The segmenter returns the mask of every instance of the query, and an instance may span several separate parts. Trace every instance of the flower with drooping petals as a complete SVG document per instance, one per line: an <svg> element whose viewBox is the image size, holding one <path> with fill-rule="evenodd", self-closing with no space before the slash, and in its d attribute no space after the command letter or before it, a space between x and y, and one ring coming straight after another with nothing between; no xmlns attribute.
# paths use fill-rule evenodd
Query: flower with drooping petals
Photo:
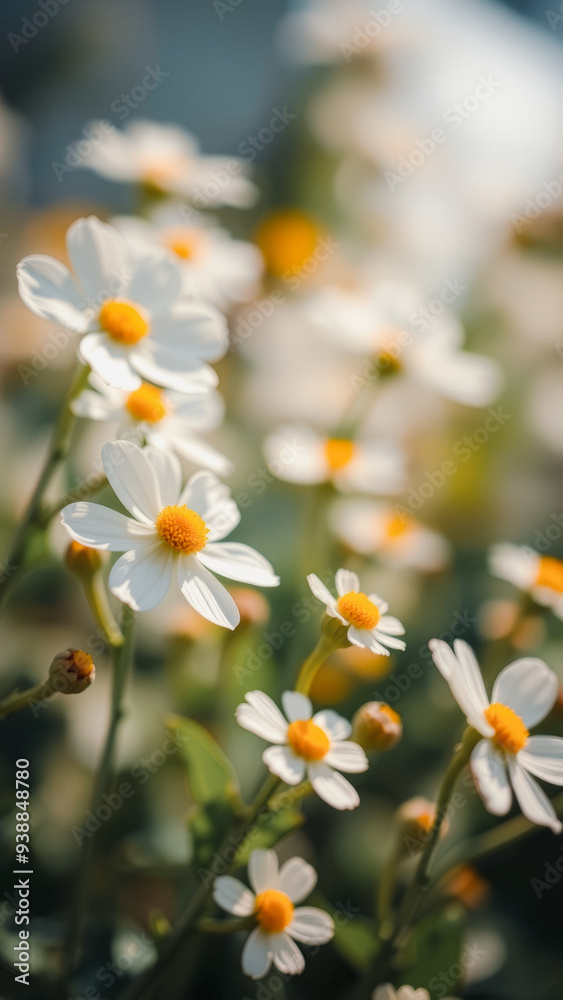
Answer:
<svg viewBox="0 0 563 1000"><path fill-rule="evenodd" d="M311 574L307 577L309 585L314 595L325 604L327 614L348 626L347 635L350 642L357 646L369 648L371 652L382 655L389 655L388 648L404 650L407 643L396 637L405 633L404 627L398 619L387 614L389 605L376 594L367 595L360 591L359 579L356 573L341 568L336 572L335 581L338 596L335 598L315 574Z"/></svg>

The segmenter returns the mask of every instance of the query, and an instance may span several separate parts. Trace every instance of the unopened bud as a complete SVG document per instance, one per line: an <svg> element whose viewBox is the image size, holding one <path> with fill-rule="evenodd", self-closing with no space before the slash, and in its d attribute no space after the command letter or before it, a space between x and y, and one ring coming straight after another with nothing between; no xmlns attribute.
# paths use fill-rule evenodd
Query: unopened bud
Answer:
<svg viewBox="0 0 563 1000"><path fill-rule="evenodd" d="M62 694L77 694L87 689L93 682L95 678L95 668L93 660L89 654L77 649L70 648L58 654L53 660L49 669L50 687L55 691Z"/></svg>
<svg viewBox="0 0 563 1000"><path fill-rule="evenodd" d="M404 802L397 812L397 819L399 830L399 837L402 844L403 852L406 857L412 857L421 851L427 843L430 833L436 820L436 803L421 797L416 797ZM449 825L446 817L441 825L440 838L446 835Z"/></svg>
<svg viewBox="0 0 563 1000"><path fill-rule="evenodd" d="M66 550L65 559L68 568L78 576L84 578L91 578L101 569L103 562L101 553L97 550L83 545L73 539Z"/></svg>
<svg viewBox="0 0 563 1000"><path fill-rule="evenodd" d="M403 729L401 719L397 712L385 703L375 701L364 704L355 714L352 720L353 730L352 739L360 745L367 753L382 752L390 749L396 745L401 738Z"/></svg>
<svg viewBox="0 0 563 1000"><path fill-rule="evenodd" d="M267 623L270 613L270 607L269 603L265 597L257 591L244 587L229 588L231 595L238 607L240 614L240 622L241 626L253 624L258 625Z"/></svg>

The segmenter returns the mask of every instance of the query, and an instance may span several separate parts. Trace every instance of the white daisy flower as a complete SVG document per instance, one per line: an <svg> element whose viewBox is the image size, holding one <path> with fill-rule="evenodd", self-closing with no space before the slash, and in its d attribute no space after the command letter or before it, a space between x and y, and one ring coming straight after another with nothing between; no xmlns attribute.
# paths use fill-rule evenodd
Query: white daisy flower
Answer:
<svg viewBox="0 0 563 1000"><path fill-rule="evenodd" d="M372 994L372 1000L431 1000L429 992L424 988L414 988L408 985L401 986L396 990L391 984L387 983L379 985ZM449 997L445 997L444 1000L456 1000L456 998Z"/></svg>
<svg viewBox="0 0 563 1000"><path fill-rule="evenodd" d="M489 570L494 576L511 583L522 591L528 592L536 603L550 608L558 618L563 619L563 562L553 557L541 555L531 548L507 543L501 543L491 547L489 555Z"/></svg>
<svg viewBox="0 0 563 1000"><path fill-rule="evenodd" d="M82 160L80 164L112 180L142 184L160 191L185 197L202 206L215 207L219 205L246 207L254 203L258 193L256 187L248 178L247 162L238 157L208 156L201 155L199 143L188 131L174 124L161 124L142 119L137 119L127 125L123 131L107 129L107 123L91 122L88 128L102 131L105 137Z"/></svg>
<svg viewBox="0 0 563 1000"><path fill-rule="evenodd" d="M280 479L299 484L312 484L331 481L337 489L345 491L356 490L364 493L387 494L398 494L403 490L405 481L405 465L403 453L398 447L387 441L372 441L356 442L346 438L329 438L304 425L284 425L266 438L264 444L264 452L270 471Z"/></svg>
<svg viewBox="0 0 563 1000"><path fill-rule="evenodd" d="M227 488L210 472L202 471L193 475L183 489L180 464L174 455L149 447L142 450L132 442L116 441L105 445L101 452L104 470L117 497L132 517L97 504L82 502L70 504L61 511L61 519L71 537L89 547L124 553L113 566L109 578L109 586L114 595L137 611L150 611L163 601L169 590L174 572L183 595L196 611L211 622L232 629L239 623L240 615L234 600L213 573L241 582L267 587L279 585L279 580L268 561L251 547L239 542L221 542L239 523L240 513Z"/></svg>
<svg viewBox="0 0 563 1000"><path fill-rule="evenodd" d="M224 414L224 404L220 395L214 391L189 395L161 389L148 383L129 393L111 387L96 375L92 375L89 380L90 388L85 389L71 404L71 409L77 416L98 421L113 421L119 425L114 437L152 446L164 450L171 450L196 465L208 469L222 476L231 473L234 467L229 460L204 440L196 432L212 430L220 424Z"/></svg>
<svg viewBox="0 0 563 1000"><path fill-rule="evenodd" d="M348 625L347 636L350 642L357 646L364 647L379 655L389 655L389 651L386 647L402 650L406 649L406 642L396 637L405 633L404 627L398 619L386 613L390 605L376 594L367 595L360 591L359 579L356 573L342 568L336 572L335 580L338 597L334 597L327 588L315 574L310 574L307 579L312 592L326 607L326 611L329 616L339 619L344 625Z"/></svg>
<svg viewBox="0 0 563 1000"><path fill-rule="evenodd" d="M44 255L27 256L18 265L19 294L24 304L36 315L83 336L78 348L81 359L107 382L117 388L132 391L140 387L143 379L183 392L200 392L218 383L216 373L203 362L216 360L224 355L229 341L225 318L210 305L193 300L184 292L180 269L163 254L134 258L123 237L111 226L94 217L78 220L69 227L66 238L68 254L74 273L54 258Z"/></svg>
<svg viewBox="0 0 563 1000"><path fill-rule="evenodd" d="M255 916L258 924L247 940L242 953L242 968L244 973L254 979L259 979L266 975L272 964L281 972L290 975L302 973L306 963L295 941L314 946L326 943L334 936L334 921L325 911L315 907L296 907L295 905L307 897L316 885L317 875L312 866L299 857L292 857L278 869L278 859L275 851L258 849L251 852L248 863L248 878L253 891L237 879L230 876L220 876L215 881L213 891L214 899L218 906L237 917Z"/></svg>
<svg viewBox="0 0 563 1000"><path fill-rule="evenodd" d="M247 704L238 705L235 713L239 725L274 744L264 751L262 759L272 773L289 785L296 785L307 778L321 799L336 809L343 810L356 808L360 801L357 791L339 772L359 773L368 769L368 760L362 748L348 739L352 731L350 723L332 710L323 710L313 715L311 701L302 693L287 691L281 697L286 718L267 694L257 690L245 694Z"/></svg>
<svg viewBox="0 0 563 1000"><path fill-rule="evenodd" d="M258 292L264 266L262 256L257 246L249 242L235 239L225 230L207 220L195 224L186 221L186 214L181 207L168 204L157 207L148 220L133 216L120 216L112 219L112 223L127 241L134 253L143 255L156 248L167 252L181 269L186 290L195 297L211 303L223 310L229 309L232 305L250 301Z"/></svg>
<svg viewBox="0 0 563 1000"><path fill-rule="evenodd" d="M541 721L551 710L556 700L559 686L557 677L540 658L524 658L514 661L502 670L494 683L491 704L488 699L477 661L471 647L462 640L454 640L454 651L442 640L432 639L429 644L435 664L447 681L454 697L466 716L468 724L484 737L472 751L470 766L477 789L488 811L495 815L505 815L511 807L512 797L511 785L524 816L532 822L550 827L555 834L563 829L548 798L530 774L557 785L563 785L563 739L549 736L530 736L529 729Z"/></svg>
<svg viewBox="0 0 563 1000"><path fill-rule="evenodd" d="M329 523L336 536L354 551L364 555L378 554L387 565L395 567L412 567L423 572L437 572L447 565L450 555L450 546L443 536L423 525L410 515L401 513L391 506L368 498L347 498L335 501L329 512Z"/></svg>

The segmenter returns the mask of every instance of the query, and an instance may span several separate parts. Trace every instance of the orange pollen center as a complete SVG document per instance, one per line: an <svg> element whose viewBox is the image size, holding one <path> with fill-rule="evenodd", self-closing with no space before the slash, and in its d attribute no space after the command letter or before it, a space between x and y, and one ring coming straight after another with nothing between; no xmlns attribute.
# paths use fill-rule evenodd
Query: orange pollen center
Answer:
<svg viewBox="0 0 563 1000"><path fill-rule="evenodd" d="M162 391L156 387L145 383L138 389L130 393L127 398L125 405L127 409L133 418L139 421L146 421L150 423L158 423L167 415L168 411L167 407L163 400Z"/></svg>
<svg viewBox="0 0 563 1000"><path fill-rule="evenodd" d="M535 584L540 587L546 587L554 590L559 593L563 593L563 562L554 558L545 556L540 558Z"/></svg>
<svg viewBox="0 0 563 1000"><path fill-rule="evenodd" d="M332 438L326 441L324 447L326 461L332 471L338 471L347 465L351 460L354 454L355 446L353 442L345 439Z"/></svg>
<svg viewBox="0 0 563 1000"><path fill-rule="evenodd" d="M257 895L255 903L255 912L261 929L267 933L280 933L292 922L294 907L287 894L278 890L269 889Z"/></svg>
<svg viewBox="0 0 563 1000"><path fill-rule="evenodd" d="M378 623L381 616L377 607L364 593L351 591L339 598L338 603L338 609L340 613L348 622L361 629L370 630L374 628Z"/></svg>
<svg viewBox="0 0 563 1000"><path fill-rule="evenodd" d="M107 300L102 307L99 314L100 326L108 333L111 338L120 343L127 345L135 344L149 334L150 328L148 321L134 304L124 300Z"/></svg>
<svg viewBox="0 0 563 1000"><path fill-rule="evenodd" d="M408 531L411 526L412 519L406 516L399 514L392 514L389 518L385 527L386 534L388 541L394 541L399 539Z"/></svg>
<svg viewBox="0 0 563 1000"><path fill-rule="evenodd" d="M435 814L425 813L421 813L417 816L416 820L418 824L425 832L429 832L433 826L435 818Z"/></svg>
<svg viewBox="0 0 563 1000"><path fill-rule="evenodd" d="M379 711L385 715L394 723L400 723L401 719L397 712L388 705L386 704L381 704L379 710Z"/></svg>
<svg viewBox="0 0 563 1000"><path fill-rule="evenodd" d="M156 528L162 539L173 549L188 555L193 554L201 550L206 544L209 531L204 521L199 514L184 505L170 505L161 510L156 520Z"/></svg>
<svg viewBox="0 0 563 1000"><path fill-rule="evenodd" d="M183 259L190 259L194 254L194 247L186 240L183 241L179 239L171 242L169 246L172 251L178 256Z"/></svg>
<svg viewBox="0 0 563 1000"><path fill-rule="evenodd" d="M511 708L501 703L492 703L485 711L485 716L495 731L493 738L494 742L503 750L512 754L517 753L527 744L529 733L522 720Z"/></svg>
<svg viewBox="0 0 563 1000"><path fill-rule="evenodd" d="M320 760L326 755L330 747L330 740L324 731L310 720L297 720L290 724L288 730L288 739L289 743L297 755L307 760Z"/></svg>
<svg viewBox="0 0 563 1000"><path fill-rule="evenodd" d="M93 660L90 654L80 650L73 650L69 657L70 661L69 670L77 675L79 679L83 679L91 674L91 673L94 668Z"/></svg>

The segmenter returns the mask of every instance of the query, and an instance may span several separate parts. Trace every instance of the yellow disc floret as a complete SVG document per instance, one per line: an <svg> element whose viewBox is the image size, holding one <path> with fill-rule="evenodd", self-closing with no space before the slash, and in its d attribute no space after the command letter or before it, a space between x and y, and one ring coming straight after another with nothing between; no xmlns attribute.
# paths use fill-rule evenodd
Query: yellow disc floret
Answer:
<svg viewBox="0 0 563 1000"><path fill-rule="evenodd" d="M351 460L355 451L355 446L352 441L345 439L331 438L326 441L324 447L326 461L332 471L337 471L345 467Z"/></svg>
<svg viewBox="0 0 563 1000"><path fill-rule="evenodd" d="M167 414L168 410L163 398L162 390L145 382L140 388L130 393L127 398L125 405L130 414L134 419L142 422L157 423L161 421Z"/></svg>
<svg viewBox="0 0 563 1000"><path fill-rule="evenodd" d="M190 509L185 505L170 505L161 510L156 520L156 528L162 539L173 549L187 555L193 554L201 550L206 544L209 531L205 522L198 513Z"/></svg>
<svg viewBox="0 0 563 1000"><path fill-rule="evenodd" d="M559 593L563 593L563 562L557 559L550 557L542 556L539 561L539 565L535 583L536 586L549 588Z"/></svg>
<svg viewBox="0 0 563 1000"><path fill-rule="evenodd" d="M110 299L104 303L99 314L99 321L102 328L113 340L125 345L135 344L150 333L150 325L141 308L135 304L125 300Z"/></svg>
<svg viewBox="0 0 563 1000"><path fill-rule="evenodd" d="M292 922L294 911L294 906L286 893L273 889L268 889L257 895L255 903L255 913L262 931L274 934L280 933Z"/></svg>
<svg viewBox="0 0 563 1000"><path fill-rule="evenodd" d="M511 708L501 703L493 703L484 711L487 720L495 730L494 741L502 750L512 754L517 753L527 744L529 733L521 717L516 714Z"/></svg>
<svg viewBox="0 0 563 1000"><path fill-rule="evenodd" d="M288 742L297 755L307 760L320 760L325 756L330 747L330 740L324 731L311 720L298 720L291 723L288 729Z"/></svg>
<svg viewBox="0 0 563 1000"><path fill-rule="evenodd" d="M283 276L289 271L299 271L314 254L322 234L318 225L311 217L296 209L280 209L263 220L258 229L256 236L256 241L263 255L268 271L277 276Z"/></svg>
<svg viewBox="0 0 563 1000"><path fill-rule="evenodd" d="M339 598L338 603L338 610L342 616L351 624L360 629L367 630L373 629L378 623L381 616L377 607L364 593L351 591Z"/></svg>
<svg viewBox="0 0 563 1000"><path fill-rule="evenodd" d="M413 526L413 519L407 516L397 513L393 513L389 517L385 525L385 534L388 542L395 542L404 536Z"/></svg>

